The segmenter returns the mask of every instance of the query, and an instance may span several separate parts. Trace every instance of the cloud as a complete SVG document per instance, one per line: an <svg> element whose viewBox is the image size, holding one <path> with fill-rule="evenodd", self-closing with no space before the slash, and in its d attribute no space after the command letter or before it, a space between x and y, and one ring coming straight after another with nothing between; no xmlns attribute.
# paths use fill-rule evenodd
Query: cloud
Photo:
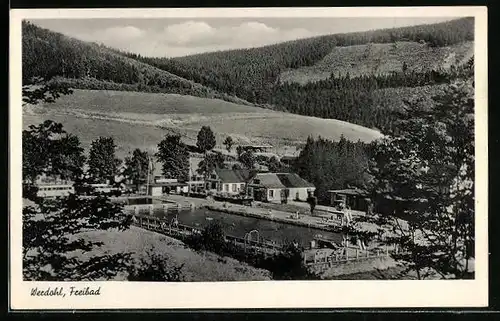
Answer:
<svg viewBox="0 0 500 321"><path fill-rule="evenodd" d="M315 33L303 28L285 29L276 28L269 26L264 23L255 21L245 22L238 25L213 27L209 23L202 21L187 21L180 23L168 25L159 29L142 29L131 25L110 27L102 30L74 35L79 39L101 43L119 49L133 52L148 56L167 56L172 57L193 54L202 52L262 46L316 35Z"/></svg>

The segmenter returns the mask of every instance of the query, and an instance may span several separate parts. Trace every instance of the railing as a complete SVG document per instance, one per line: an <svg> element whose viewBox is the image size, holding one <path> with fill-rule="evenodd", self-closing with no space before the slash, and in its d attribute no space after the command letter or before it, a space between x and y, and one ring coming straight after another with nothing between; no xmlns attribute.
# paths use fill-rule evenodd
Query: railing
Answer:
<svg viewBox="0 0 500 321"><path fill-rule="evenodd" d="M331 254L325 255L319 254L316 252L311 255L304 254L304 264L308 266L326 267L330 267L336 264L377 258L388 257L393 253L398 253L398 248L396 247L390 251L387 246L383 248L378 248L366 250L362 250L358 248L348 247L344 247L337 251Z"/></svg>
<svg viewBox="0 0 500 321"><path fill-rule="evenodd" d="M147 215L136 214L132 214L132 225L169 236L177 238L181 237L182 238L195 234L200 234L201 230L197 228L179 223L172 223L160 218ZM243 238L230 235L226 235L226 241L240 246L244 246L246 249L258 252L263 252L267 254L272 253L278 253L282 250L282 246L279 244L267 241L259 242L261 241L246 240Z"/></svg>
<svg viewBox="0 0 500 321"><path fill-rule="evenodd" d="M162 214L170 210L176 210L180 211L185 210L190 210L194 208L194 204L187 204L183 205L179 203L163 203L161 204L143 204L129 205L125 205L124 208L125 213L133 215L147 215Z"/></svg>

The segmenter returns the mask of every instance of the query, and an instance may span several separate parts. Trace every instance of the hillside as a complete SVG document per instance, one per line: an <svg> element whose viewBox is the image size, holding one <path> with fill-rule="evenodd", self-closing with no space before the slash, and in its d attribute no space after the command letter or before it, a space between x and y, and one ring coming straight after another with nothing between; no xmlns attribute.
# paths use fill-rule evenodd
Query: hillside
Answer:
<svg viewBox="0 0 500 321"><path fill-rule="evenodd" d="M28 23L23 23L23 76L26 84L34 75L52 78L51 82L62 83L74 88L86 89L179 94L207 98L216 98L242 105L258 105L268 109L306 116L334 119L384 131L395 123L390 111L395 107L380 101L378 91L383 89L427 87L446 85L458 79L471 78L474 72L473 47L474 22L471 17L436 24L323 36L293 41L257 48L213 52L177 58L149 58L77 40L40 28ZM246 123L231 120L231 124L250 129L241 134L244 141L251 134L257 139L270 139L275 133L261 135L259 131L263 126L292 125L303 128L301 121L297 124L271 122L254 127L248 127ZM134 103L135 111L128 112L144 113L141 106Z"/></svg>
<svg viewBox="0 0 500 321"><path fill-rule="evenodd" d="M214 52L177 58L146 58L133 56L157 67L223 92L229 93L252 102L266 104L273 95L275 85L281 73L290 69L312 66L323 59L337 47L345 47L378 43L391 44L397 42L423 42L428 48L436 48L454 45L463 42L474 40L474 20L470 18L464 18L442 23L372 31L330 35L293 41L257 48Z"/></svg>
<svg viewBox="0 0 500 321"><path fill-rule="evenodd" d="M335 48L321 60L312 66L289 70L280 74L279 82L293 82L304 84L309 82L327 79L332 75L336 77L342 77L348 74L353 77L376 74L388 74L402 71L404 68L409 71L422 72L431 70L448 69L452 66L460 66L464 64L473 56L474 48L474 42L467 41L449 46L441 47L431 47L424 43L412 42L402 42L369 44Z"/></svg>
<svg viewBox="0 0 500 321"><path fill-rule="evenodd" d="M29 85L35 77L41 77L45 79L52 79L52 82L60 82L70 84L73 88L90 89L106 89L172 93L190 95L209 98L217 98L240 103L248 103L242 100L206 87L168 72L119 54L104 46L82 41L39 27L28 22L22 22L22 53L23 85Z"/></svg>
<svg viewBox="0 0 500 321"><path fill-rule="evenodd" d="M304 143L309 135L338 140L342 135L351 140L371 141L381 136L379 132L367 128L336 120L302 116L254 107L234 104L217 100L180 95L109 91L75 90L72 95L64 96L52 104L24 107L23 122L24 129L31 124L37 124L46 119L51 119L62 123L67 131L78 135L86 149L97 136L113 136L118 146L118 153L122 157L135 148L147 148L152 150L166 134L174 131L182 134L186 142L194 143L198 132L202 125L209 125L215 132L219 147L223 148L222 141L230 134L237 143L269 143L276 147L275 152L282 153Z"/></svg>
<svg viewBox="0 0 500 321"><path fill-rule="evenodd" d="M167 269L172 269L182 265L180 276L185 282L236 281L258 281L271 280L271 274L268 270L258 269L228 257L221 257L210 252L199 253L186 247L183 242L163 235L132 226L127 231L94 231L86 232L76 236L85 240L99 241L104 244L96 251L85 252L77 251L73 252L72 256L77 257L81 260L85 260L95 255L123 253L132 253L132 258L135 266L140 266L140 262L147 262L151 260L149 253L159 256L164 262ZM116 276L115 281L124 281L128 276L123 273Z"/></svg>

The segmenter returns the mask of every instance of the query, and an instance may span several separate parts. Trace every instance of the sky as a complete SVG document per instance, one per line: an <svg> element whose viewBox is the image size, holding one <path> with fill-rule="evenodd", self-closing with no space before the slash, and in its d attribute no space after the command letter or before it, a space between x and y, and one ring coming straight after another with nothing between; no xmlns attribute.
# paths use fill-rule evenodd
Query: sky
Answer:
<svg viewBox="0 0 500 321"><path fill-rule="evenodd" d="M39 19L30 21L37 25L81 40L99 43L118 49L152 57L174 57L213 51L257 47L292 40L328 34L353 32L440 22L450 20L454 18L421 17L423 18L214 18L192 19L169 18L139 19L118 18L114 19Z"/></svg>

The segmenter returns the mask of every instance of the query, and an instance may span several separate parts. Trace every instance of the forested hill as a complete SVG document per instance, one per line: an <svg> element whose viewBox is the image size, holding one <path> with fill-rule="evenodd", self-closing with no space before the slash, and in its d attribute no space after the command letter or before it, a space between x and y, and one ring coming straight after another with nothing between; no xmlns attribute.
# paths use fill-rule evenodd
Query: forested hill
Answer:
<svg viewBox="0 0 500 321"><path fill-rule="evenodd" d="M473 41L474 35L474 18L464 18L441 23L372 31L330 35L293 41L257 48L225 51L208 53L176 58L146 58L135 55L132 56L157 67L223 92L229 93L252 102L267 104L272 96L279 76L283 71L313 65L321 60L335 48L373 43L393 43L399 41L425 43L429 49L451 45L466 41Z"/></svg>
<svg viewBox="0 0 500 321"><path fill-rule="evenodd" d="M303 115L337 119L381 130L390 129L393 123L391 108L382 100L388 96L398 96L399 100L396 105L409 98L408 93L432 95L457 78L473 77L474 18L463 18L441 23L363 32L330 35L293 41L257 48L214 52L176 58L149 58L131 54L129 56L219 91L234 95L249 101L276 109ZM295 73L292 77L305 77L311 69L315 76L322 72L328 73L313 81L297 82L283 82L284 73ZM379 51L374 44L384 49ZM357 61L348 61L355 56ZM347 51L339 50L345 47Z"/></svg>
<svg viewBox="0 0 500 321"><path fill-rule="evenodd" d="M41 76L68 83L72 88L122 90L173 93L209 98L218 98L241 104L253 104L296 114L341 120L384 131L390 129L394 122L391 110L413 95L432 96L456 78L472 78L474 69L473 58L474 18L463 18L442 23L362 32L330 35L292 41L256 48L215 52L176 58L152 58L123 52L100 45L81 41L41 28L29 23L23 23L23 80L26 84L32 76Z"/></svg>
<svg viewBox="0 0 500 321"><path fill-rule="evenodd" d="M196 96L206 98L217 98L238 103L248 103L242 100L183 78L179 76L117 53L113 50L104 46L75 39L37 26L27 21L23 21L22 28L22 64L23 84L30 84L34 78L42 77L53 82L61 82L69 84L72 88L89 89L100 89L172 93Z"/></svg>

